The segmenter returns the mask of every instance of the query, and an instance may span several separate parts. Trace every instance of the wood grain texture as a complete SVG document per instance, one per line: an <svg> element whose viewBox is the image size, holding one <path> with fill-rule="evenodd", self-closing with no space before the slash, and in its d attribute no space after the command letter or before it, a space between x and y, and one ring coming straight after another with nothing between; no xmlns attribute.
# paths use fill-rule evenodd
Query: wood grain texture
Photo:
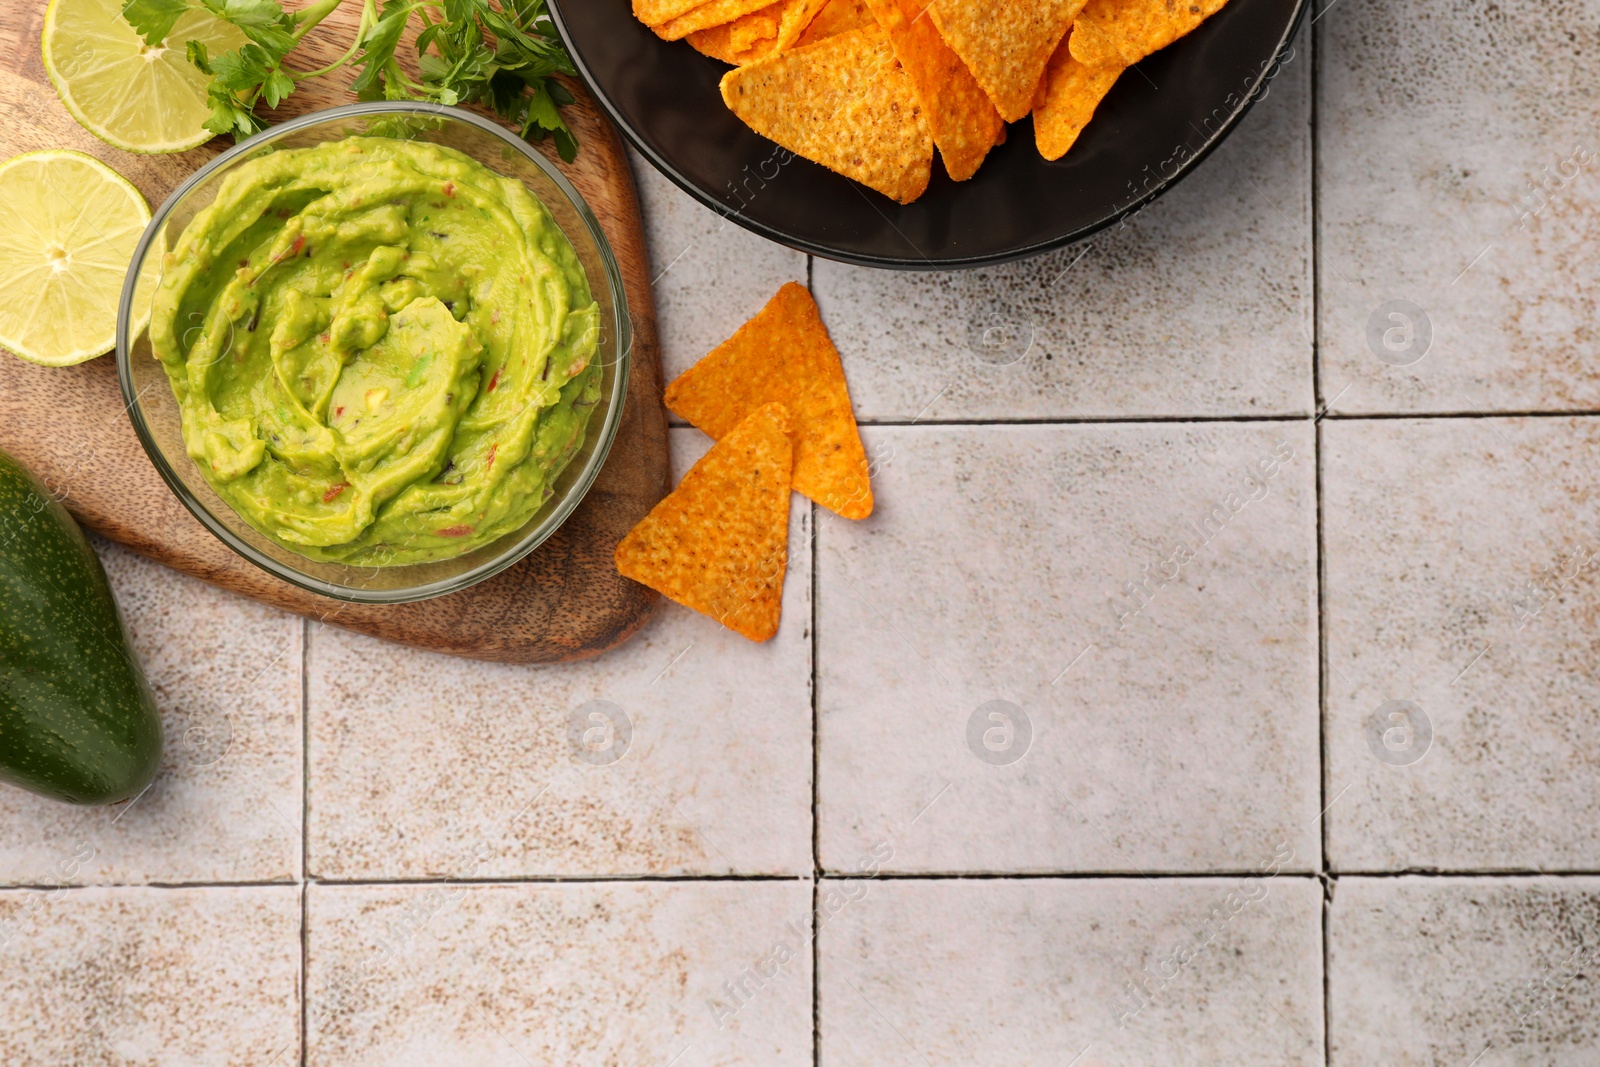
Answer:
<svg viewBox="0 0 1600 1067"><path fill-rule="evenodd" d="M40 368L0 353L0 447L31 468L87 527L187 574L302 615L403 644L486 660L546 664L594 656L624 641L642 626L657 606L657 594L617 574L611 557L618 541L670 488L657 333L642 226L628 161L617 134L581 86L571 85L579 99L566 116L583 144L578 159L564 170L603 224L625 281L634 334L631 376L624 415L607 464L580 507L550 539L519 565L462 593L410 605L353 605L317 596L282 582L244 560L205 530L170 492L142 450L123 407L113 356L65 369ZM0 18L0 158L43 148L72 148L97 156L137 185L154 208L192 171L230 146L229 137L177 155L141 156L115 150L81 129L61 106L42 66L39 43L46 0L5 0ZM307 38L298 66L311 70L332 61L353 38L361 4L350 0ZM273 117L279 120L354 100L347 88L350 70L306 82Z"/></svg>

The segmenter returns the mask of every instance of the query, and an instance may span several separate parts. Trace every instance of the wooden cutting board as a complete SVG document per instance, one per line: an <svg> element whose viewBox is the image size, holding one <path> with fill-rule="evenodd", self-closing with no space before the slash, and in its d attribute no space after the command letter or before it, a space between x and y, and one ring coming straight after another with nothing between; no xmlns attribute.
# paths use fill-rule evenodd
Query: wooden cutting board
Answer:
<svg viewBox="0 0 1600 1067"><path fill-rule="evenodd" d="M656 608L657 594L618 575L611 558L618 541L670 488L657 333L641 219L627 159L617 134L581 86L571 86L579 101L565 112L582 145L577 162L562 169L583 195L607 232L625 281L634 337L631 377L624 415L607 464L582 504L557 533L519 565L462 593L410 605L353 605L317 596L282 582L242 559L199 524L169 490L143 452L123 408L112 355L63 370L35 367L0 351L0 446L63 495L65 505L89 528L183 572L292 612L411 646L481 659L525 663L548 663L591 657L628 639ZM98 157L138 186L154 208L189 174L232 144L229 137L178 155L140 156L113 149L80 128L62 107L43 68L39 45L46 0L5 0L0 6L0 158L43 148L73 148ZM350 0L307 37L298 66L311 70L334 60L353 38L362 3ZM346 88L354 74L348 70L305 82L273 117L279 120L355 100Z"/></svg>

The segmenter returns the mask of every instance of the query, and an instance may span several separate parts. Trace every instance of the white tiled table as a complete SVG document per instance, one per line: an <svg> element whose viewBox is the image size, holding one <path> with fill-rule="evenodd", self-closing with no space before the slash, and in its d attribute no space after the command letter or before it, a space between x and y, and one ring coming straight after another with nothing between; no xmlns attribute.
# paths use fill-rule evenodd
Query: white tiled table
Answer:
<svg viewBox="0 0 1600 1067"><path fill-rule="evenodd" d="M627 646L593 663L538 670L452 661L301 622L101 546L168 718L169 756L159 783L130 807L82 812L0 790L0 1023L0 1062L25 1064L864 1066L1268 1065L1570 1067L1600 1063L1600 581L1600 306L1600 0L1325 0L1267 98L1195 177L1121 228L1053 256L992 271L914 277L815 263L727 224L640 168L669 377L728 335L786 279L810 281L842 353L877 471L878 513L862 524L797 507L782 632L759 647L673 605ZM597 709L627 720L626 754L613 764L575 760L570 722ZM679 472L707 447L696 430L673 430ZM1384 333L1395 300L1425 329Z"/></svg>

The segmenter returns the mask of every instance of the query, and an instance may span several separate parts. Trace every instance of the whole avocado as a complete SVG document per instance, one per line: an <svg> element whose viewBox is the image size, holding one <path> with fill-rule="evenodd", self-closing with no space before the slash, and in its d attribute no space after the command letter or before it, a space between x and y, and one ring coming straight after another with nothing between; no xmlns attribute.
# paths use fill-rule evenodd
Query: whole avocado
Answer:
<svg viewBox="0 0 1600 1067"><path fill-rule="evenodd" d="M125 627L100 562L74 520L30 473L0 451L0 779L52 798L80 804L112 803L135 796L151 781L160 763L162 740L160 719L144 675L127 640Z"/></svg>

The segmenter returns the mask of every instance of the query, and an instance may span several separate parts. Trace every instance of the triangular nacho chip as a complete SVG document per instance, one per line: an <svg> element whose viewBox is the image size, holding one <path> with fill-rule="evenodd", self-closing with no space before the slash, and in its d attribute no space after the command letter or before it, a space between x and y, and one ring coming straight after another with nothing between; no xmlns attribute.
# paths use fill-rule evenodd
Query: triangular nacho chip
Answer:
<svg viewBox="0 0 1600 1067"><path fill-rule="evenodd" d="M664 401L669 409L713 437L721 438L761 405L781 401L792 415L796 445L793 483L795 490L846 518L866 518L874 506L865 457L839 356L821 320L815 301L805 287L788 282L752 320L667 387Z"/></svg>
<svg viewBox="0 0 1600 1067"><path fill-rule="evenodd" d="M1103 99L1124 70L1122 66L1086 67L1072 55L1069 46L1070 36L1058 48L1039 87L1033 117L1036 142L1039 151L1046 160L1058 160L1071 148Z"/></svg>
<svg viewBox="0 0 1600 1067"><path fill-rule="evenodd" d="M864 0L829 0L796 42L796 47L805 47L824 39L855 29L870 26L874 23L874 19Z"/></svg>
<svg viewBox="0 0 1600 1067"><path fill-rule="evenodd" d="M774 0L710 0L664 23L651 23L652 30L660 37L667 40L679 40L694 32L729 23L771 5Z"/></svg>
<svg viewBox="0 0 1600 1067"><path fill-rule="evenodd" d="M926 13L929 0L868 0L868 5L889 36L896 56L912 81L921 102L936 146L952 179L960 182L971 178L1000 137L1005 125L993 104L960 57L949 47Z"/></svg>
<svg viewBox="0 0 1600 1067"><path fill-rule="evenodd" d="M925 191L931 175L933 144L928 124L908 75L898 64L885 32L876 25L844 33L729 72L720 83L725 104L755 131L795 153L856 180L902 203L909 203Z"/></svg>
<svg viewBox="0 0 1600 1067"><path fill-rule="evenodd" d="M633 0L633 14L640 21L650 26L660 25L689 12L704 4L707 0Z"/></svg>
<svg viewBox="0 0 1600 1067"><path fill-rule="evenodd" d="M737 57L764 46L770 47L777 39L781 29L783 12L792 0L781 1L731 22L690 33L683 39L703 54L734 66L740 65Z"/></svg>
<svg viewBox="0 0 1600 1067"><path fill-rule="evenodd" d="M1087 66L1128 66L1167 46L1196 28L1225 5L1226 0L1090 0L1076 22L1071 49L1074 57Z"/></svg>
<svg viewBox="0 0 1600 1067"><path fill-rule="evenodd" d="M928 9L943 37L968 66L1005 121L1017 121L1030 112L1036 91L1049 59L1086 0L934 0Z"/></svg>
<svg viewBox="0 0 1600 1067"><path fill-rule="evenodd" d="M747 65L794 46L797 40L823 7L825 0L780 0L766 7L728 23L689 34L686 39L696 49L706 55L736 66Z"/></svg>
<svg viewBox="0 0 1600 1067"><path fill-rule="evenodd" d="M619 572L755 641L766 641L778 631L787 558L790 485L793 453L784 406L772 403L757 410L724 437L685 475L679 485L621 540L614 557Z"/></svg>

